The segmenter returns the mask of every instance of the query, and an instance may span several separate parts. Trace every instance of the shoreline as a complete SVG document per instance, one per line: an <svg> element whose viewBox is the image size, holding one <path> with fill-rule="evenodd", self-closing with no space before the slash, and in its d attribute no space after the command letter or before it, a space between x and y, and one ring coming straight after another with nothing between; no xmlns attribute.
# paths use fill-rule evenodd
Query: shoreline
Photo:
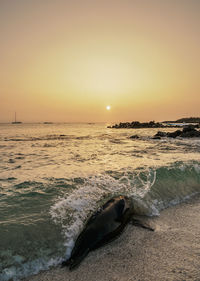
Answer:
<svg viewBox="0 0 200 281"><path fill-rule="evenodd" d="M178 205L166 209L161 212L159 217L148 218L146 222L156 230L153 232L129 224L121 236L109 244L95 251L89 253L87 257L82 262L78 268L73 271L69 271L67 267L61 268L59 267L44 271L36 275L22 279L25 281L79 281L132 281L139 280L143 281L184 280L200 280L200 226L199 222L200 206L200 194Z"/></svg>

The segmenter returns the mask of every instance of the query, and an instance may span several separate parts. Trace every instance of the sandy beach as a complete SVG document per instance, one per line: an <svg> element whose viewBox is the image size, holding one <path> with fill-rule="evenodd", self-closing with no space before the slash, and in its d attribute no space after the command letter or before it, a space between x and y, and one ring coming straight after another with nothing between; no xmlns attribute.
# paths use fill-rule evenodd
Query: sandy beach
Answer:
<svg viewBox="0 0 200 281"><path fill-rule="evenodd" d="M71 272L66 268L54 268L48 271L42 272L37 275L24 279L26 281L73 281L77 280L84 281L130 281L134 280L141 281L146 280L150 281L161 280L200 280L200 226L199 222L200 206L200 197L199 196L185 202L162 211L159 217L150 218L146 221L156 230L153 232L129 224L123 234L117 239L108 245L90 253L84 260L78 268Z"/></svg>

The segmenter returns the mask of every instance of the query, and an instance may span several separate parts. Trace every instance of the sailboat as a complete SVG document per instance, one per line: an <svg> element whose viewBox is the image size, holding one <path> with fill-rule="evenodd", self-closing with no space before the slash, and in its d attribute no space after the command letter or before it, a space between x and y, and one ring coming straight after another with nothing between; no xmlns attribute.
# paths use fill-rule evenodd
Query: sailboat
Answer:
<svg viewBox="0 0 200 281"><path fill-rule="evenodd" d="M11 123L14 124L21 124L23 122L17 121L16 116L16 111L15 114L15 121Z"/></svg>

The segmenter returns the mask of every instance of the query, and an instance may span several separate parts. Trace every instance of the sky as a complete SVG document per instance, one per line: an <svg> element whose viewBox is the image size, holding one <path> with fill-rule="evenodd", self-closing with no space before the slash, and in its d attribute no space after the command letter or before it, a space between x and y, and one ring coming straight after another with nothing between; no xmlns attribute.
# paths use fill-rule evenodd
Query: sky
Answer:
<svg viewBox="0 0 200 281"><path fill-rule="evenodd" d="M14 115L17 111L17 120L25 122L88 122L151 121L174 120L183 117L200 116L200 0L70 0L0 0L0 122L9 122L14 121Z"/></svg>

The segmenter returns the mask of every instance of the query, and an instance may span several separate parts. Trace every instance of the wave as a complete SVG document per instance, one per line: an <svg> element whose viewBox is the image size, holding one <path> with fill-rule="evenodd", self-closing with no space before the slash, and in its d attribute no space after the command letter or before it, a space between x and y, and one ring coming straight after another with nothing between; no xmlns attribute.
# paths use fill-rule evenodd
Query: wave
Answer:
<svg viewBox="0 0 200 281"><path fill-rule="evenodd" d="M138 208L137 212L146 215L159 215L160 211L171 206L182 202L200 192L200 163L196 162L186 164L181 162L178 162L171 166L167 167L161 167L156 170L156 179L150 190L146 193L140 202L142 202L142 208Z"/></svg>
<svg viewBox="0 0 200 281"><path fill-rule="evenodd" d="M108 171L106 175L101 175L90 177L89 179L85 179L84 184L81 185L68 196L58 198L56 203L52 207L50 212L53 220L57 224L61 224L66 241L65 246L67 250L65 254L69 257L76 238L90 215L101 205L114 196L119 194L126 195L132 198L134 203L135 214L140 215L155 216L159 215L160 211L163 209L181 202L200 192L200 164L197 162L187 163L177 162L170 166L161 167L157 168L139 169L133 172L129 171L124 172Z"/></svg>
<svg viewBox="0 0 200 281"><path fill-rule="evenodd" d="M88 135L82 136L69 135L61 134L55 134L53 135L49 135L38 137L31 137L29 136L21 138L22 137L8 138L4 138L4 141L15 141L13 142L22 141L41 141L58 140L73 140L71 139L78 140L89 139L92 137Z"/></svg>
<svg viewBox="0 0 200 281"><path fill-rule="evenodd" d="M42 270L47 270L52 267L54 266L54 267L61 263L62 259L58 257L49 259L44 257L40 259L36 259L28 262L22 263L21 264L22 259L21 256L14 256L15 261L15 265L13 265L7 268L3 269L0 273L0 280L3 281L11 281L9 280L15 281L19 280L22 278L39 273Z"/></svg>
<svg viewBox="0 0 200 281"><path fill-rule="evenodd" d="M159 215L161 210L170 206L181 202L200 192L200 163L196 161L185 162L177 162L168 166L154 167L142 167L135 170L129 169L116 171L108 170L103 174L99 174L84 178L64 179L47 178L42 182L23 182L14 186L16 194L19 198L18 202L11 197L9 202L16 204L23 202L23 206L29 208L30 213L23 214L23 225L17 220L15 212L14 218L9 227L3 224L7 232L12 234L16 233L17 237L23 236L23 245L16 242L16 247L21 247L12 250L8 247L0 253L0 258L2 262L2 270L0 274L0 280L7 281L11 279L16 280L60 264L63 259L70 256L75 240L82 229L85 223L92 213L108 200L112 197L120 194L130 196L134 203L134 210L137 215L143 215L152 216ZM7 229L15 229L11 232L8 232ZM25 221L27 215L27 223Z"/></svg>

